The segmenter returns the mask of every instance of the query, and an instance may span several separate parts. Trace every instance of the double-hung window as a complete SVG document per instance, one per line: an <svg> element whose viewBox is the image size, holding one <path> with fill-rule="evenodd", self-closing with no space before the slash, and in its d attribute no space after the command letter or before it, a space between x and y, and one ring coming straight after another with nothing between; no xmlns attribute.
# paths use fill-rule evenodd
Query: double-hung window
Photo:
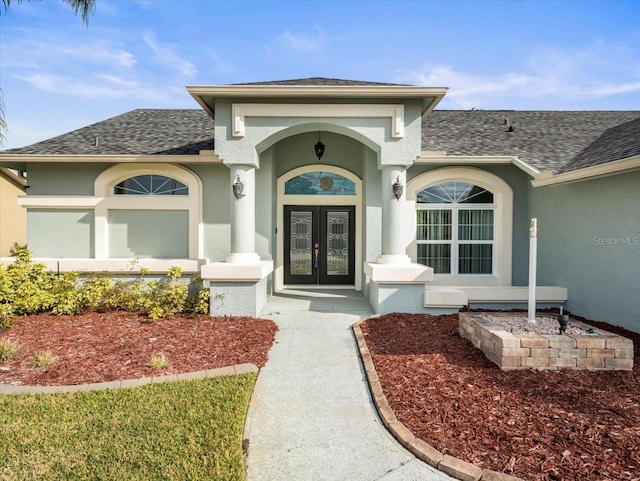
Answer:
<svg viewBox="0 0 640 481"><path fill-rule="evenodd" d="M470 183L452 181L430 186L418 192L416 197L417 219L416 241L417 245L417 262L433 267L435 274L464 275L491 275L495 273L495 206L493 193L481 187Z"/></svg>

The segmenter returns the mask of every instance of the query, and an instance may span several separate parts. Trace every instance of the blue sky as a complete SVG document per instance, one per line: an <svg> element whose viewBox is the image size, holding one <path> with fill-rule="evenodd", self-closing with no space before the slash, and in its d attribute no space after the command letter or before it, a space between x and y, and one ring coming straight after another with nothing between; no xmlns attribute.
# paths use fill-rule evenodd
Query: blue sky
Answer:
<svg viewBox="0 0 640 481"><path fill-rule="evenodd" d="M99 0L87 28L66 4L53 0L13 3L0 17L0 86L3 90L8 131L4 148L20 147L138 108L199 108L185 90L185 85L218 84L300 78L316 76L402 83L451 88L439 108L454 109L609 110L640 110L640 0L570 1L331 1Z"/></svg>

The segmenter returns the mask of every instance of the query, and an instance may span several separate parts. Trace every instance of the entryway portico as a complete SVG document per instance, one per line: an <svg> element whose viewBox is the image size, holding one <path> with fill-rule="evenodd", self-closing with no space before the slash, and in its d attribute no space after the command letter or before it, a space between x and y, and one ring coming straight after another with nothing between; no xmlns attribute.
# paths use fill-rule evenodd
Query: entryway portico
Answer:
<svg viewBox="0 0 640 481"><path fill-rule="evenodd" d="M230 186L236 185L235 193L229 189L231 208L230 251L225 261L207 264L202 269L202 277L211 283L212 313L257 315L265 304L269 291L282 289L288 284L348 285L357 290L369 291L369 285L382 282L422 284L432 277L432 268L412 262L406 251L405 227L406 171L421 154L421 123L445 94L446 89L377 84L317 85L263 84L187 87L201 106L215 118L215 153L229 169ZM287 192L287 182L300 178L316 184L307 192ZM319 136L326 145L325 157L316 159L313 147ZM346 193L347 182L354 191Z"/></svg>

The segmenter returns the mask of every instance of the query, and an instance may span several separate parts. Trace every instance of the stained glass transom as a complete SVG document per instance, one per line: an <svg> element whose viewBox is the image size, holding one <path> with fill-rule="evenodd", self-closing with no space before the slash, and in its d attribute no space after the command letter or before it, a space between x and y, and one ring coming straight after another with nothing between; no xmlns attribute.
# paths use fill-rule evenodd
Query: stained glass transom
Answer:
<svg viewBox="0 0 640 481"><path fill-rule="evenodd" d="M336 173L320 171L315 171L302 174L291 179L285 182L285 195L356 195L355 183L351 180Z"/></svg>

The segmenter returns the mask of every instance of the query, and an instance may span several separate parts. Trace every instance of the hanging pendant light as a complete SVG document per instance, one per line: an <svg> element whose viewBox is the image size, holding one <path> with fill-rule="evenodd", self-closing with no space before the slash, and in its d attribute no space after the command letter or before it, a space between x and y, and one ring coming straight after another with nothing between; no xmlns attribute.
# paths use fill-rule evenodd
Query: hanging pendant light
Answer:
<svg viewBox="0 0 640 481"><path fill-rule="evenodd" d="M317 143L315 145L315 153L318 159L319 161L324 154L325 146L321 141L320 138L320 131L319 133L319 139Z"/></svg>

